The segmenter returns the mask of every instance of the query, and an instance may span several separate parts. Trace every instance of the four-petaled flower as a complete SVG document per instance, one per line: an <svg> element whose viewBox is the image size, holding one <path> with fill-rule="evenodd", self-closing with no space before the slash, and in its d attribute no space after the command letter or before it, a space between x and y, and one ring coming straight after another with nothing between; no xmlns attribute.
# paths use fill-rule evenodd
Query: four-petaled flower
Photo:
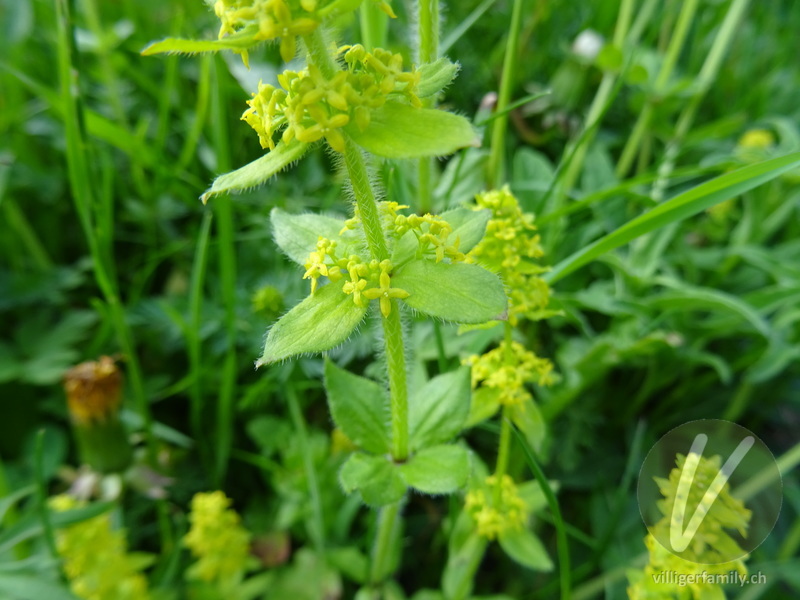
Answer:
<svg viewBox="0 0 800 600"><path fill-rule="evenodd" d="M407 298L410 294L403 289L391 287L391 279L389 273L391 269L391 264L389 260L385 260L380 263L381 273L379 277L379 287L369 289L364 291L363 295L369 299L380 299L380 311L384 317L388 317L391 311L391 300L396 298L401 299Z"/></svg>

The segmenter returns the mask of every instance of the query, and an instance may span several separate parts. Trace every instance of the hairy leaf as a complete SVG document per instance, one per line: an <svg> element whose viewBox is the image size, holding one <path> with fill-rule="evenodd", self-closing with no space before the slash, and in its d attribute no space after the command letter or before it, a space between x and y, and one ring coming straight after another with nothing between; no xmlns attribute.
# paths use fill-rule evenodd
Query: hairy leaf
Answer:
<svg viewBox="0 0 800 600"><path fill-rule="evenodd" d="M403 477L408 485L424 493L435 494L441 494L452 493L465 485L469 474L469 454L463 447L454 445L440 445L421 450L399 467Z"/></svg>
<svg viewBox="0 0 800 600"><path fill-rule="evenodd" d="M331 361L325 360L325 383L330 411L336 425L359 447L375 454L389 453L390 443L387 427L390 417L388 409L388 399L385 389L373 381L350 373L340 368Z"/></svg>
<svg viewBox="0 0 800 600"><path fill-rule="evenodd" d="M449 155L461 148L479 145L479 140L469 121L464 117L436 109L415 108L409 105L396 102L387 102L383 107L372 111L370 123L363 132L354 123L346 127L347 132L356 143L372 154L393 159L413 158Z"/></svg>
<svg viewBox="0 0 800 600"><path fill-rule="evenodd" d="M303 143L294 140L287 145L281 141L268 153L245 166L236 170L220 176L215 180L210 188L200 197L204 204L213 196L228 193L238 193L259 186L304 155L309 148L309 144Z"/></svg>
<svg viewBox="0 0 800 600"><path fill-rule="evenodd" d="M343 293L342 288L345 280L323 286L298 304L276 322L268 333L263 355L256 364L257 367L304 353L319 353L330 349L342 343L348 338L363 319L368 308L355 305L351 296Z"/></svg>
<svg viewBox="0 0 800 600"><path fill-rule="evenodd" d="M502 283L496 275L477 265L460 263L452 264L423 259L410 261L392 279L393 286L406 290L410 295L404 301L411 307L430 316L458 323L481 323L502 317L507 308L507 299Z"/></svg>
<svg viewBox="0 0 800 600"><path fill-rule="evenodd" d="M470 376L469 369L463 368L433 378L410 397L408 410L410 439L412 450L428 447L450 440L460 432L469 413L470 405Z"/></svg>

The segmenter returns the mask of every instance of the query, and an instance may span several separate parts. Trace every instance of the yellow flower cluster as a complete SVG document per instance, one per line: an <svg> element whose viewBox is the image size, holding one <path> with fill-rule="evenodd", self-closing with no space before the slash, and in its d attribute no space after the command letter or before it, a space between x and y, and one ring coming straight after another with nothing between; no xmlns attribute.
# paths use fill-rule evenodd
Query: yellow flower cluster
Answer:
<svg viewBox="0 0 800 600"><path fill-rule="evenodd" d="M533 398L526 388L526 384L536 382L540 385L550 385L553 380L553 365L550 360L539 357L517 342L512 342L510 346L504 341L496 348L480 356L474 355L464 360L463 364L471 366L472 384L474 388L480 385L499 390L498 402L502 405L518 405Z"/></svg>
<svg viewBox="0 0 800 600"><path fill-rule="evenodd" d="M492 216L487 225L485 238L468 254L470 260L481 264L500 275L508 289L509 303L508 321L515 326L520 318L538 319L547 314L544 310L549 303L550 287L538 276L547 269L533 261L543 256L539 235L532 234L535 230L533 216L522 212L517 199L506 186L501 189L481 193L476 196L476 210L491 209Z"/></svg>
<svg viewBox="0 0 800 600"><path fill-rule="evenodd" d="M243 576L250 552L250 533L241 525L239 515L230 508L231 500L221 491L195 494L192 500L189 518L191 525L190 530L183 541L197 559L187 573L190 577L212 583L224 583L238 580Z"/></svg>
<svg viewBox="0 0 800 600"><path fill-rule="evenodd" d="M149 596L147 578L140 572L150 561L146 555L128 554L124 530L112 530L110 514L106 513L58 530L56 536L57 549L63 560L63 569L70 583L70 589L76 596L85 600L147 600ZM56 511L65 511L77 508L85 504L65 495L50 498L50 507Z"/></svg>
<svg viewBox="0 0 800 600"><path fill-rule="evenodd" d="M404 299L410 295L406 290L391 287L391 273L393 269L392 263L388 259L381 261L373 260L366 262L356 255L340 258L336 254L336 242L323 237L319 237L316 251L310 253L309 258L305 265L306 270L303 279L311 279L311 294L316 291L319 276L327 276L333 283L343 278L345 271L349 276L349 280L343 286L344 293L353 297L353 301L357 306L366 307L370 300L379 299L382 314L387 317L391 311L391 299Z"/></svg>
<svg viewBox="0 0 800 600"><path fill-rule="evenodd" d="M493 475L486 478L484 488L469 491L466 496L465 507L475 522L478 534L491 540L509 529L518 529L524 526L528 516L528 507L520 496L516 486L510 476L504 475L499 479Z"/></svg>
<svg viewBox="0 0 800 600"><path fill-rule="evenodd" d="M219 33L220 39L249 27L256 29L254 40L261 41L281 39L280 46L281 57L286 61L292 60L296 51L296 36L311 33L318 27L320 20L316 13L321 4L330 4L331 2L319 2L319 0L217 0L214 5L214 12L221 22ZM241 52L246 63L246 51Z"/></svg>
<svg viewBox="0 0 800 600"><path fill-rule="evenodd" d="M429 252L435 257L437 263L447 258L452 262L461 262L467 259L466 255L459 251L460 239L450 240L453 229L451 224L441 217L429 214L421 215L405 215L397 212L410 206L391 201L379 203L379 208L382 219L382 225L386 234L394 238L399 238L409 231L413 231L419 243L418 254L421 256ZM361 224L360 218L357 214L352 218L347 220L341 233L355 229Z"/></svg>
<svg viewBox="0 0 800 600"><path fill-rule="evenodd" d="M743 559L729 560L732 555L745 555L734 539L727 534L725 529L737 529L743 536L747 529L751 514L738 499L731 496L727 482L714 501L687 549L679 556L672 553L657 540L669 540L670 518L677 495L677 489L686 460L698 463L687 501L687 513L693 514L695 507L699 506L707 489L720 470L721 460L719 456L707 458L693 454L685 456L679 454L676 461L677 467L670 472L669 479L655 479L664 498L657 505L664 516L651 530L644 540L649 553L649 564L641 571L633 571L628 575L632 585L627 589L630 600L659 599L670 599L678 597L697 598L725 598L718 584L712 580L714 575L724 575L737 570L743 577L747 572ZM661 576L670 573L678 573L686 577L688 584L683 586Z"/></svg>
<svg viewBox="0 0 800 600"><path fill-rule="evenodd" d="M300 72L286 71L277 77L280 87L259 83L258 91L248 103L249 107L241 117L258 133L262 148L274 149L273 135L283 128L282 140L287 143L294 139L308 144L324 138L333 149L339 152L344 152L344 137L340 129L352 122L362 131L370 124L372 110L382 107L392 93L400 95L416 106L421 105L416 93L420 78L419 71L403 71L403 56L379 48L369 53L360 45L341 48L348 69L337 72L331 80L323 76L318 67L312 64Z"/></svg>

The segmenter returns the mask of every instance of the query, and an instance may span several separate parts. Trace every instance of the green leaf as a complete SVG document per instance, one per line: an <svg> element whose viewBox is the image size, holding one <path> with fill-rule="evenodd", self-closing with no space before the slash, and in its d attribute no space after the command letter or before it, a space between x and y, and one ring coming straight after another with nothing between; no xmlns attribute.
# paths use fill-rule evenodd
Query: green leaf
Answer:
<svg viewBox="0 0 800 600"><path fill-rule="evenodd" d="M445 569L442 576L442 587L446 597L463 599L470 597L474 579L474 574L483 558L488 543L487 539L481 536L474 529L457 548L451 548Z"/></svg>
<svg viewBox="0 0 800 600"><path fill-rule="evenodd" d="M465 485L469 474L469 456L467 450L461 446L451 445L440 445L421 450L414 455L405 463L399 466L400 472L408 485L424 493L433 494L445 494L454 492Z"/></svg>
<svg viewBox="0 0 800 600"><path fill-rule="evenodd" d="M514 424L523 434L529 444L533 447L536 452L540 452L546 435L546 423L537 404L533 400L528 400L524 402L510 407L511 419Z"/></svg>
<svg viewBox="0 0 800 600"><path fill-rule="evenodd" d="M441 58L434 62L421 65L417 70L420 75L420 79L417 89L417 96L421 98L432 96L440 92L451 83L456 76L460 68L458 64L453 63L446 58Z"/></svg>
<svg viewBox="0 0 800 600"><path fill-rule="evenodd" d="M349 494L356 490L360 492L364 502L375 508L400 501L406 492L407 487L396 465L382 456L375 456L356 451L343 466L339 474L340 482L345 492Z"/></svg>
<svg viewBox="0 0 800 600"><path fill-rule="evenodd" d="M773 179L791 170L800 165L800 151L791 154L746 167L708 181L661 204L561 261L549 272L543 275L543 279L551 284L606 253L623 245L640 236L680 220L686 219L714 205L741 194Z"/></svg>
<svg viewBox="0 0 800 600"><path fill-rule="evenodd" d="M309 144L303 143L294 140L287 145L282 140L268 153L245 166L216 178L211 187L200 197L204 204L212 197L219 194L238 193L253 188L262 184L295 161L299 160L309 149Z"/></svg>
<svg viewBox="0 0 800 600"><path fill-rule="evenodd" d="M232 35L216 40L194 40L175 38L169 38L150 44L140 54L147 56L162 53L173 53L192 54L206 52L217 52L223 50L244 50L258 43L254 38L258 31L258 25L251 25Z"/></svg>
<svg viewBox="0 0 800 600"><path fill-rule="evenodd" d="M495 319L502 318L507 308L507 301L503 285L498 277L478 265L460 263L452 264L421 259L409 262L392 279L392 286L406 290L411 295L403 301L414 309L431 316L459 323L481 323Z"/></svg>
<svg viewBox="0 0 800 600"><path fill-rule="evenodd" d="M356 306L351 296L346 295L342 290L345 280L343 279L338 282L325 285L297 305L275 323L268 333L263 355L256 364L257 367L304 353L317 353L329 350L342 343L348 338L363 319L368 307Z"/></svg>
<svg viewBox="0 0 800 600"><path fill-rule="evenodd" d="M358 446L374 454L389 453L390 443L387 427L390 419L388 408L388 399L385 389L373 381L350 373L340 368L331 361L325 360L325 383L330 411L335 424Z"/></svg>
<svg viewBox="0 0 800 600"><path fill-rule="evenodd" d="M470 371L465 367L433 378L410 397L408 409L410 440L412 451L448 441L457 435L461 430L469 413L470 403Z"/></svg>
<svg viewBox="0 0 800 600"><path fill-rule="evenodd" d="M369 559L357 548L353 546L349 546L340 548L326 549L325 556L326 560L341 573L353 581L361 584L366 583L369 573Z"/></svg>
<svg viewBox="0 0 800 600"><path fill-rule="evenodd" d="M443 212L440 216L452 226L453 230L449 237L451 241L459 240L459 244L458 248L460 252L467 253L471 250L483 239L488 221L491 217L491 211L487 209L481 210L474 210L462 207Z"/></svg>
<svg viewBox="0 0 800 600"><path fill-rule="evenodd" d="M39 574L24 575L20 574L2 574L0 577L0 596L4 597L23 598L46 598L49 600L76 600L76 597L67 589L62 585L56 582L47 581Z"/></svg>
<svg viewBox="0 0 800 600"><path fill-rule="evenodd" d="M469 146L478 146L480 142L469 121L464 117L436 109L417 108L397 102L387 102L384 106L371 112L370 124L362 132L354 122L346 127L347 132L356 143L372 154L392 159L415 158L426 156L440 156L452 154L457 150Z"/></svg>
<svg viewBox="0 0 800 600"><path fill-rule="evenodd" d="M498 541L506 554L521 565L537 571L549 571L553 569L553 564L541 542L531 531L525 528L507 529L499 534Z"/></svg>
<svg viewBox="0 0 800 600"><path fill-rule="evenodd" d="M498 388L480 387L472 393L470 412L466 423L466 427L472 427L493 416L497 413L500 405L499 402L500 391Z"/></svg>
<svg viewBox="0 0 800 600"><path fill-rule="evenodd" d="M306 264L310 252L314 251L318 240L320 236L333 240L338 240L340 232L344 226L344 220L312 213L292 214L276 207L270 212L273 238L282 251L292 260L301 265Z"/></svg>

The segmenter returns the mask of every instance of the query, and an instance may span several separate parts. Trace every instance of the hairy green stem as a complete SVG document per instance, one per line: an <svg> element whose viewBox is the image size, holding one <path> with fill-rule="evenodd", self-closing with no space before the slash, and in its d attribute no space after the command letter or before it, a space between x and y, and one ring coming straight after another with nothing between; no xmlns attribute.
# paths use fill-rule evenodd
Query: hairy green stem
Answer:
<svg viewBox="0 0 800 600"><path fill-rule="evenodd" d="M522 24L522 8L523 0L514 0L503 65L501 84L496 107L496 111L503 114L495 120L492 131L490 156L487 168L487 182L489 188L495 187L504 177L505 145L505 139L509 115L503 112L510 102L514 86L517 58L517 54Z"/></svg>
<svg viewBox="0 0 800 600"><path fill-rule="evenodd" d="M324 38L321 28L317 28L311 33L303 37L309 57L309 61L319 68L323 76L327 79L332 79L339 69L332 57Z"/></svg>
<svg viewBox="0 0 800 600"><path fill-rule="evenodd" d="M369 52L378 47L386 47L388 28L388 15L385 14L376 3L370 2L363 2L359 9L361 37L362 43Z"/></svg>
<svg viewBox="0 0 800 600"><path fill-rule="evenodd" d="M391 310L388 315L383 317L383 324L390 393L391 424L392 438L392 455L395 460L402 461L408 457L408 397L404 347L400 314L399 304L396 300L392 300Z"/></svg>
<svg viewBox="0 0 800 600"><path fill-rule="evenodd" d="M429 63L438 59L439 49L439 0L418 0L418 35L419 39L418 58L418 63ZM433 168L433 157L421 157L418 162L418 180L417 191L419 212L424 214L431 211L432 199L431 181ZM435 106L436 102L435 97L423 99L423 105L428 108Z"/></svg>
<svg viewBox="0 0 800 600"><path fill-rule="evenodd" d="M349 175L353 193L356 201L357 213L361 219L370 252L373 257L380 261L389 257L388 249L380 221L377 204L372 188L363 155L360 150L350 139L345 139L345 163Z"/></svg>
<svg viewBox="0 0 800 600"><path fill-rule="evenodd" d="M508 406L503 406L501 416L501 425L495 474L497 482L494 492L494 498L496 505L500 500L500 496L501 488L500 481L507 472L511 437L511 415ZM510 364L513 358L512 341L513 328L507 320L504 324L504 359L506 364Z"/></svg>
<svg viewBox="0 0 800 600"><path fill-rule="evenodd" d="M370 569L370 583L374 585L380 583L385 574L389 570L386 564L391 550L393 535L399 517L399 513L402 502L397 503L385 506L381 508L378 514L378 522Z"/></svg>

